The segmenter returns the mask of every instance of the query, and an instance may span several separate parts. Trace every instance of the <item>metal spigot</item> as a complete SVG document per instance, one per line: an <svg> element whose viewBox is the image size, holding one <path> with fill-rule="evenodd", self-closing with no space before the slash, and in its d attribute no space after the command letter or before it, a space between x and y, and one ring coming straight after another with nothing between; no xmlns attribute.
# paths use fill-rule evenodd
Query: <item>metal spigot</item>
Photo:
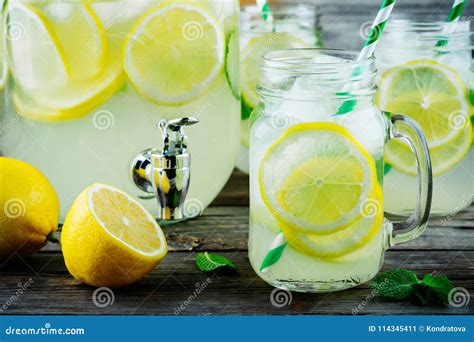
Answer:
<svg viewBox="0 0 474 342"><path fill-rule="evenodd" d="M132 164L132 178L137 187L143 191L150 194L154 194L157 200L159 210L158 219L168 221L181 220L185 218L184 209L184 204L190 183L191 169L191 156L187 151L187 147L188 138L185 132L185 127L196 124L200 121L194 118L182 118L170 121L162 120L158 124L158 128L161 130L163 139L163 150L155 148L148 149L137 155Z"/></svg>

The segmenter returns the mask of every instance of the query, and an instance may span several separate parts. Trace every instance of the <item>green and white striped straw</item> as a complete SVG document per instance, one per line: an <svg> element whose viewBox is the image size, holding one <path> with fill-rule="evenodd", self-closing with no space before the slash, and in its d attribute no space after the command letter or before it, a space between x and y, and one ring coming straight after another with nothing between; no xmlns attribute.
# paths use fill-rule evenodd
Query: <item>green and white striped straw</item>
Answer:
<svg viewBox="0 0 474 342"><path fill-rule="evenodd" d="M272 22L273 20L272 14L271 14L267 0L256 0L256 3L260 10L262 14L263 19L266 21Z"/></svg>
<svg viewBox="0 0 474 342"><path fill-rule="evenodd" d="M450 12L448 16L448 23L455 23L459 21L466 5L468 0L455 0L453 4ZM454 32L455 26L453 25L447 25L443 31L443 34L450 34ZM448 40L446 39L442 39L437 42L436 47L443 47L447 45L448 44Z"/></svg>
<svg viewBox="0 0 474 342"><path fill-rule="evenodd" d="M365 41L362 49L358 57L358 61L362 61L371 57L381 36L392 11L396 3L396 0L384 0L373 23L369 34ZM260 272L265 272L273 265L278 262L282 255L288 244L282 232L280 232L274 241L269 252L264 259L260 268ZM338 114L344 114L352 111L356 104L356 100L348 100L343 103L339 109ZM356 69L354 76L355 76L363 71L359 69Z"/></svg>
<svg viewBox="0 0 474 342"><path fill-rule="evenodd" d="M396 3L396 0L384 0L376 17L373 23L368 36L365 41L362 49L358 57L357 61L363 61L369 59L374 53L375 49L387 23L390 16ZM336 115L341 115L346 114L350 112L355 108L357 101L353 99L343 102L338 111ZM360 68L356 68L354 71L353 76L358 76L363 70ZM341 92L340 95L348 95L348 92Z"/></svg>
<svg viewBox="0 0 474 342"><path fill-rule="evenodd" d="M448 17L448 22L454 22L459 21L465 7L467 3L467 0L455 0L454 2L451 10Z"/></svg>
<svg viewBox="0 0 474 342"><path fill-rule="evenodd" d="M377 44L382 34L387 23L391 13L396 3L396 0L384 0L376 17L373 23L369 34L365 41L362 49L358 57L358 60L361 61L368 59L372 56L375 50Z"/></svg>

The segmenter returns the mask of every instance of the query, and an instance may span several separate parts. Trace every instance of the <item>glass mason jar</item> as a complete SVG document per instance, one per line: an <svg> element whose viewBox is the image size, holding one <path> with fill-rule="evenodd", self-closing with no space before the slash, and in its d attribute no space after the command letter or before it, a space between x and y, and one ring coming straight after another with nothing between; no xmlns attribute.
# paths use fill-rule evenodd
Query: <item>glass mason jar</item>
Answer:
<svg viewBox="0 0 474 342"><path fill-rule="evenodd" d="M251 115L250 142L250 213L249 258L256 273L269 284L290 290L308 292L323 292L340 290L356 286L373 278L381 268L386 248L411 240L421 234L428 220L431 197L431 177L429 153L422 132L414 121L398 114L390 120L375 106L375 60L357 61L358 53L340 50L312 49L271 51L264 56L262 66L262 79L259 87L260 103ZM383 192L384 145L394 139L408 141L417 155L420 193L415 196L419 205L406 222L393 224L384 218Z"/></svg>
<svg viewBox="0 0 474 342"><path fill-rule="evenodd" d="M185 117L196 117L200 123L186 129L189 151L192 156L190 189L187 198L192 216L199 213L212 201L226 183L234 168L240 143L239 116L239 9L237 0L172 1L146 0L91 1L79 0L54 1L10 0L5 11L6 48L11 77L6 88L6 112L1 114L3 123L16 122L2 135L1 148L4 155L23 160L35 166L49 178L59 194L62 220L76 196L85 188L95 182L110 184L138 197L150 212L157 213L157 203L153 196L139 190L130 177L132 161L139 153L149 148L162 148L157 122Z"/></svg>
<svg viewBox="0 0 474 342"><path fill-rule="evenodd" d="M432 157L434 189L433 196L432 215L452 215L469 206L474 198L474 150L472 146L472 111L470 94L474 79L471 67L472 60L470 22L466 21L451 23L440 21L424 22L414 19L395 19L388 24L376 50L379 92L377 101L381 109L393 113L401 113L415 119L421 126L427 139ZM388 146L386 156L387 166L385 170L385 208L388 213L397 216L405 216L416 207L417 180L414 160L406 143L392 142Z"/></svg>
<svg viewBox="0 0 474 342"><path fill-rule="evenodd" d="M259 65L260 59L263 54L272 50L291 48L299 48L322 47L321 32L317 6L289 4L271 4L271 18L264 20L261 10L255 5L243 6L240 17L241 27L240 45L241 55L241 131L242 135L240 151L237 161L237 168L245 173L249 173L249 115L258 103L258 95L256 89L260 77Z"/></svg>

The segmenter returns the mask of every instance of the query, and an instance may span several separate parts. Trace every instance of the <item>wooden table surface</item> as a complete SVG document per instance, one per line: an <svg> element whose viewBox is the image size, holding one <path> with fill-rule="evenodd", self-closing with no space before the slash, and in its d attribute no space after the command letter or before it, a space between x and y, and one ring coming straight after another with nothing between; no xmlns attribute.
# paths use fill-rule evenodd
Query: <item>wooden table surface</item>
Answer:
<svg viewBox="0 0 474 342"><path fill-rule="evenodd" d="M256 276L249 263L247 256L248 212L248 178L237 171L223 191L210 208L198 219L165 228L170 248L168 256L150 275L133 285L113 292L114 302L106 307L98 307L93 300L94 288L79 284L70 276L65 266L59 246L50 244L38 254L32 257L11 261L0 267L0 314L40 314L135 315L285 315L289 314L328 315L350 315L360 305L359 315L384 314L443 314L450 315L474 313L474 300L462 307L422 306L406 302L388 302L371 296L371 291L367 285L341 292L326 294L309 294L293 293L291 303L281 308L274 307L269 300L273 288ZM420 275L436 271L444 273L454 282L455 286L465 288L474 299L474 206L451 218L448 226L443 226L443 221L432 221L423 236L412 242L387 251L384 269L399 267L411 269ZM212 251L231 258L239 268L236 274L203 274L195 268L195 253L200 251Z"/></svg>

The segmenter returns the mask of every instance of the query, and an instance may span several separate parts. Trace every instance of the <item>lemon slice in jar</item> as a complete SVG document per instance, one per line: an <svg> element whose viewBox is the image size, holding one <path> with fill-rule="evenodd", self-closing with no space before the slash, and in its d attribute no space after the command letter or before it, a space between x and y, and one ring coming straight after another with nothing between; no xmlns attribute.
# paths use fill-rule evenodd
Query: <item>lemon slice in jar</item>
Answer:
<svg viewBox="0 0 474 342"><path fill-rule="evenodd" d="M372 157L347 129L339 125L331 123L304 123L289 128L268 150L261 162L259 172L260 191L263 201L279 222L287 228L304 233L326 235L342 230L362 217L361 206L367 202L378 183L375 163Z"/></svg>
<svg viewBox="0 0 474 342"><path fill-rule="evenodd" d="M439 175L451 169L461 161L467 154L471 145L472 137L472 132L470 119L472 111L468 91L462 79L456 71L440 63L429 60L419 60L400 65L385 72L379 84L379 92L377 98L378 105L386 111L406 115L416 120L421 126L426 137L432 158L434 175ZM388 143L386 154L386 161L399 170L410 175L416 175L416 166L414 157L408 145L404 141L395 140Z"/></svg>
<svg viewBox="0 0 474 342"><path fill-rule="evenodd" d="M383 225L383 220L384 216L383 209L383 198L381 185L377 185L373 195L364 203L361 206L362 217L354 222L349 227L331 234L326 235L308 234L294 229L284 224L279 225L286 239L293 248L306 254L320 258L335 258L343 256L359 249L363 247L372 240L380 231Z"/></svg>

